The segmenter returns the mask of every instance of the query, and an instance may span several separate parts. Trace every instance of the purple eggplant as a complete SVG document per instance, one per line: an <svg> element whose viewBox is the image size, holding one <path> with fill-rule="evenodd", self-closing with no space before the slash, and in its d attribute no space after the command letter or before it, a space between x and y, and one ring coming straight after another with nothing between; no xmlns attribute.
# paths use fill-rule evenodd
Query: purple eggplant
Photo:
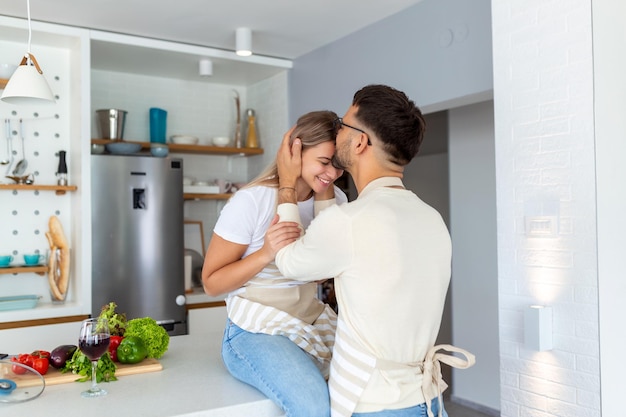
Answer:
<svg viewBox="0 0 626 417"><path fill-rule="evenodd" d="M77 349L77 345L61 345L52 350L50 354L50 365L57 369L62 368L65 364L72 356Z"/></svg>

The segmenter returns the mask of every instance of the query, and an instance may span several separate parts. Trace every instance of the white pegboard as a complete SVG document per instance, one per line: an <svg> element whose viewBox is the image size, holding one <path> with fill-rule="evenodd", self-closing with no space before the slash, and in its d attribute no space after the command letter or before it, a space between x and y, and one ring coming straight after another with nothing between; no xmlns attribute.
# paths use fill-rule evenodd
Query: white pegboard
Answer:
<svg viewBox="0 0 626 417"><path fill-rule="evenodd" d="M14 160L12 168L24 157L29 162L23 175L32 174L36 185L55 185L60 150L66 150L70 184L73 170L81 161L70 161L70 142L71 115L70 110L70 61L68 51L61 48L38 46L35 53L47 80L56 98L56 104L28 105L11 105L0 101L0 160L5 158L7 150L7 137L5 121L10 120L9 139ZM22 190L0 190L0 254L12 254L14 266L23 264L23 254L30 253L46 254L49 247L45 234L48 230L48 221L51 215L57 215L64 227L65 234L69 239L72 214L70 194L56 195L54 191ZM47 276L30 273L0 275L0 296L35 294L42 296L41 302L50 302ZM24 52L22 43L0 42L0 62L15 62ZM0 183L6 184L15 183L5 175L12 175L12 169L8 171L5 164L0 169ZM22 134L23 134L25 154L22 153Z"/></svg>

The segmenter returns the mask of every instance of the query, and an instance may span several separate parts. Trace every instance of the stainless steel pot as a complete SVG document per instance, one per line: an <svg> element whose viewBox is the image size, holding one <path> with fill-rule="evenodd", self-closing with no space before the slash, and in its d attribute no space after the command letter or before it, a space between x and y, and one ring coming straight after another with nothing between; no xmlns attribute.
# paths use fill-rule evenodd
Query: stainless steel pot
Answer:
<svg viewBox="0 0 626 417"><path fill-rule="evenodd" d="M122 140L123 138L126 116L128 111L116 109L101 109L96 111L101 138L116 140Z"/></svg>

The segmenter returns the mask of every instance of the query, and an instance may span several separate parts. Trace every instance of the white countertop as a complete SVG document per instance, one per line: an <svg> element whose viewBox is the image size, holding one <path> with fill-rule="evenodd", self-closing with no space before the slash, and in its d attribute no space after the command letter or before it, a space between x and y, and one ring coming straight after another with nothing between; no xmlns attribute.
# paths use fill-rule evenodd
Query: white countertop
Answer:
<svg viewBox="0 0 626 417"><path fill-rule="evenodd" d="M129 415L151 417L189 416L234 417L276 417L284 415L281 410L257 390L233 378L224 367L220 353L222 333L212 333L195 336L189 335L171 337L169 349L160 360L163 366L163 371L121 377L115 382L101 384L109 394L100 398L81 398L80 393L88 388L90 383L72 383L47 386L39 397L30 401L14 404L0 403L0 414L4 417L43 416L84 417L110 417L114 415Z"/></svg>

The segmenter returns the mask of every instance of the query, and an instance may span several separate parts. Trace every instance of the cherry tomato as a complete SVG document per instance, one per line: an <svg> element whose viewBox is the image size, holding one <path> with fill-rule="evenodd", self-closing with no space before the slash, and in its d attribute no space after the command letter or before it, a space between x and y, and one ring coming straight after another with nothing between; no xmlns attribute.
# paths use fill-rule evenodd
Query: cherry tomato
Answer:
<svg viewBox="0 0 626 417"><path fill-rule="evenodd" d="M18 375L22 375L26 373L27 371L27 369L21 366L17 365L12 365L12 370L14 374ZM20 363L18 357L13 357L12 356L11 361L16 363Z"/></svg>

